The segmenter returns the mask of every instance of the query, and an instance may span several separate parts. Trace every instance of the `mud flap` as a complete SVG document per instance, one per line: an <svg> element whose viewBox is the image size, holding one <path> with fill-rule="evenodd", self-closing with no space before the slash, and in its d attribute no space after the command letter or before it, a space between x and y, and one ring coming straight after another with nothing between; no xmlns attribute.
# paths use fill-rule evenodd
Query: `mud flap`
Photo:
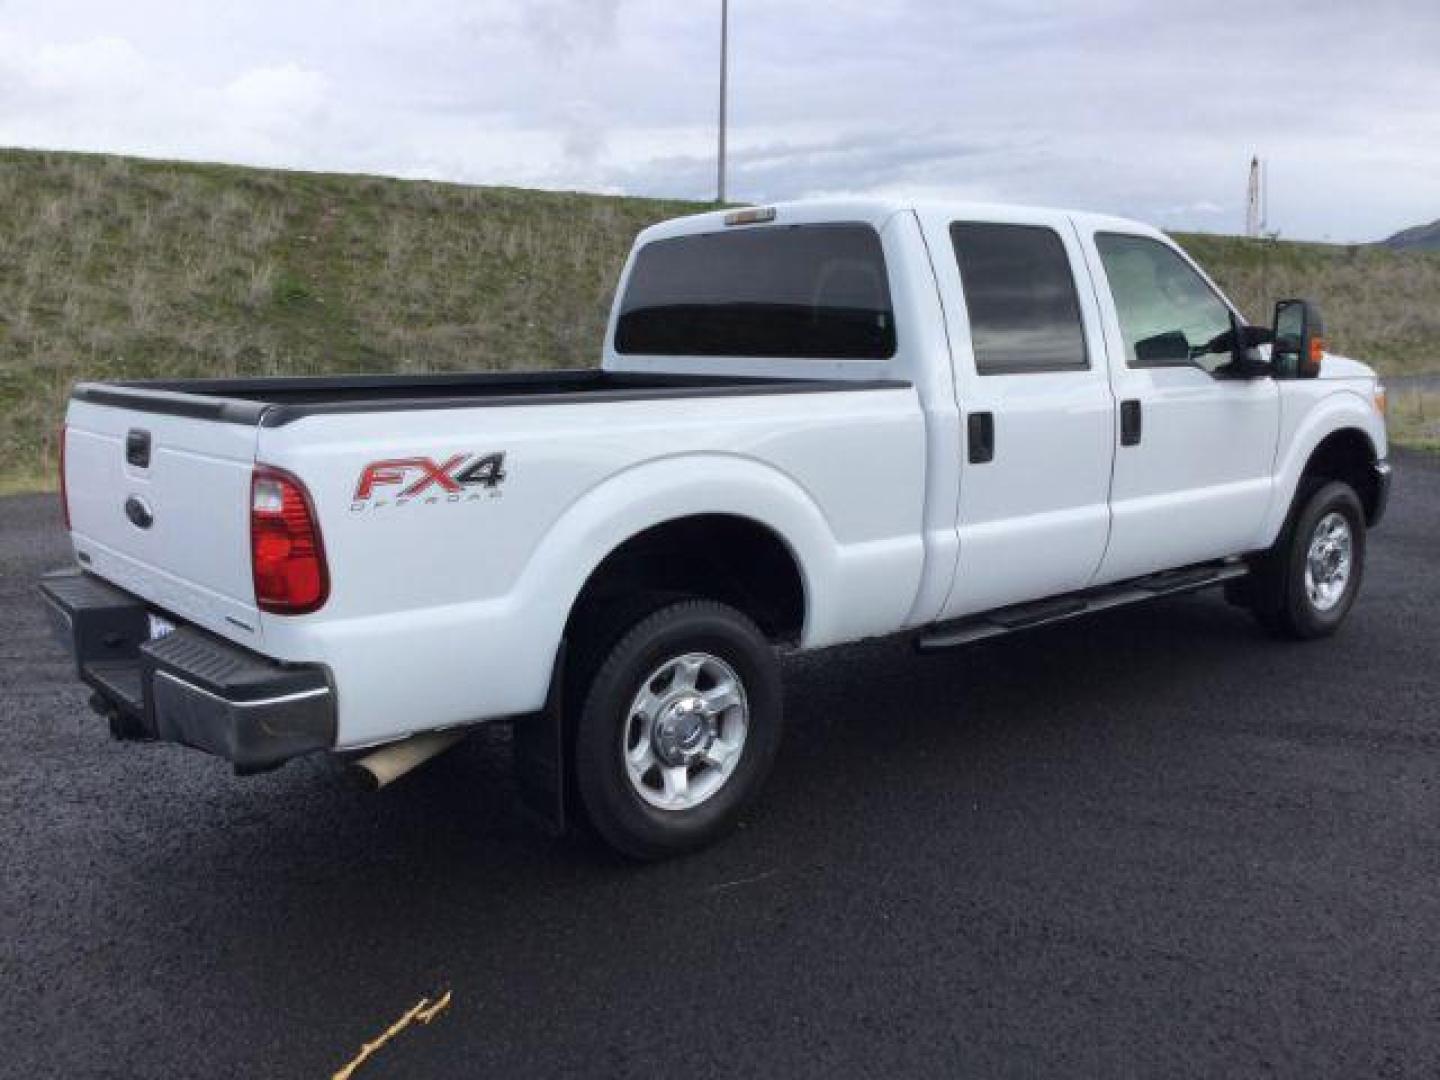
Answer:
<svg viewBox="0 0 1440 1080"><path fill-rule="evenodd" d="M540 713L517 719L513 726L513 753L516 782L523 810L536 826L551 836L562 836L567 830L567 754L563 694L567 646L563 638L557 652L545 705Z"/></svg>

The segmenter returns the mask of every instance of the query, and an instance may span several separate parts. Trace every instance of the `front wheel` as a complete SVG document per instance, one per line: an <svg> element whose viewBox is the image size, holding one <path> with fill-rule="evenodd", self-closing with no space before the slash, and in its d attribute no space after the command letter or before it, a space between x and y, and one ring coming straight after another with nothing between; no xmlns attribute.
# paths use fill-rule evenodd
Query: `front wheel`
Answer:
<svg viewBox="0 0 1440 1080"><path fill-rule="evenodd" d="M1361 587L1366 551L1365 515L1358 497L1350 485L1331 481L1313 491L1298 510L1293 526L1271 554L1263 571L1261 595L1266 599L1255 607L1262 624L1282 635L1299 639L1311 639L1335 633L1349 612Z"/></svg>
<svg viewBox="0 0 1440 1080"><path fill-rule="evenodd" d="M582 692L574 729L575 784L587 817L604 840L624 854L639 859L657 859L702 847L729 830L761 787L778 750L782 716L781 682L775 652L756 626L739 611L709 600L687 600L662 607L636 622L609 647Z"/></svg>

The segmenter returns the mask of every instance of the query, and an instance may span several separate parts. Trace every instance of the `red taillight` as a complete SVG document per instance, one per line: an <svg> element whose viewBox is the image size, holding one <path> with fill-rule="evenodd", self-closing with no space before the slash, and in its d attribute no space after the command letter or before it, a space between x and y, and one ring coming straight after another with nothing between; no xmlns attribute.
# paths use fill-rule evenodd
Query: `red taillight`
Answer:
<svg viewBox="0 0 1440 1080"><path fill-rule="evenodd" d="M71 530L71 521L66 480L66 446L68 431L68 425L61 425L59 444L59 483L63 517L65 528L67 532Z"/></svg>
<svg viewBox="0 0 1440 1080"><path fill-rule="evenodd" d="M279 614L303 614L320 608L328 598L328 574L318 523L307 491L297 477L278 469L258 465L252 475L251 537L253 579L257 603L262 610Z"/></svg>

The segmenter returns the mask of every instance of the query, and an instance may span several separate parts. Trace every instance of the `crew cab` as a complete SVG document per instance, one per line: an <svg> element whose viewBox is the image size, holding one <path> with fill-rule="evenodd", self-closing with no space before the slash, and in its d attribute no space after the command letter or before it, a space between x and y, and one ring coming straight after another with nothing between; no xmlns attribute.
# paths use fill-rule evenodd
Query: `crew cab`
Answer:
<svg viewBox="0 0 1440 1080"><path fill-rule="evenodd" d="M1277 303L1273 327L1252 327L1199 267L1164 233L1128 220L1058 210L869 200L808 202L704 213L642 231L622 271L598 369L572 371L91 383L74 387L63 439L63 495L76 564L41 585L95 706L118 737L183 742L253 772L320 750L351 755L384 783L486 721L512 720L522 792L552 825L581 817L621 853L651 859L694 848L723 833L760 789L781 737L780 653L904 633L926 652L1215 584L1277 633L1305 639L1334 632L1356 600L1368 531L1384 514L1389 478L1382 389L1368 366L1325 352L1319 312L1303 299Z"/></svg>

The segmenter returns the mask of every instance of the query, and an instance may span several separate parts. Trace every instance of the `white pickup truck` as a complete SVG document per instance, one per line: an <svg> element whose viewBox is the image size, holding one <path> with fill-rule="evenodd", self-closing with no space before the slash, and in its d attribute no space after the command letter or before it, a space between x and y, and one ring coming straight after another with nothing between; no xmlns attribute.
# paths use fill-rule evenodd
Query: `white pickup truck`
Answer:
<svg viewBox="0 0 1440 1080"><path fill-rule="evenodd" d="M1065 211L872 200L799 203L686 217L644 230L625 265L597 371L78 384L63 437L64 502L78 567L46 578L41 588L114 735L187 743L255 772L311 751L355 752L382 781L440 750L476 722L513 719L522 792L554 823L580 818L625 854L650 859L697 847L726 829L760 788L782 733L779 652L904 633L927 651L1217 583L1274 631L1305 639L1335 630L1360 588L1367 530L1383 515L1389 485L1383 391L1369 367L1325 353L1313 304L1282 300L1272 329L1249 327L1206 275L1164 234L1134 222Z"/></svg>

